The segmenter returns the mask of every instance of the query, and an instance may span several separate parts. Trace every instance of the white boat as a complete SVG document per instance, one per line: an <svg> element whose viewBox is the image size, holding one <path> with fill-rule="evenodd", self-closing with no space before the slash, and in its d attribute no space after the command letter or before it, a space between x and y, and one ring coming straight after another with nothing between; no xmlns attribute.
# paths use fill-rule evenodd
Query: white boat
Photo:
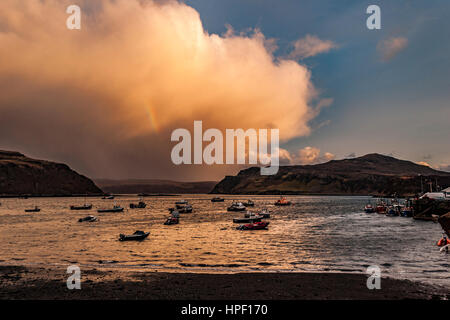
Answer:
<svg viewBox="0 0 450 320"><path fill-rule="evenodd" d="M233 202L230 207L227 208L227 211L246 211L246 208L242 202Z"/></svg>

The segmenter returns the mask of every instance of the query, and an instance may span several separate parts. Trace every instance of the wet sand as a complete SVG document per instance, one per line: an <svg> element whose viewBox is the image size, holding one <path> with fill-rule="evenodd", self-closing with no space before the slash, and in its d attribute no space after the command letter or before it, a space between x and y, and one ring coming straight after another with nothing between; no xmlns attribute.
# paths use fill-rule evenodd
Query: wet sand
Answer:
<svg viewBox="0 0 450 320"><path fill-rule="evenodd" d="M380 300L417 299L450 299L450 290L442 287L433 286L411 281L382 278L380 290L368 290L366 286L367 276L362 274L324 273L259 273L213 274L146 272L115 270L102 270L94 269L81 272L81 290L68 290L66 284L67 274L64 268L56 269L16 266L0 266L0 300L35 299L94 300L101 299L192 300L289 300L306 299L329 300L356 299L360 300L375 299Z"/></svg>

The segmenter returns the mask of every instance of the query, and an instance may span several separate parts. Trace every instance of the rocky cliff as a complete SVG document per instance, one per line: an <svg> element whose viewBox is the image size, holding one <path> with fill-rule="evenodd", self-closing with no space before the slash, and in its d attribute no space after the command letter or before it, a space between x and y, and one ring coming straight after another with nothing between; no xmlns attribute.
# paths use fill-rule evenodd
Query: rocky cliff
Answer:
<svg viewBox="0 0 450 320"><path fill-rule="evenodd" d="M240 171L238 175L226 177L216 185L211 193L238 194L319 194L342 195L379 195L383 196L395 194L402 195L413 195L421 191L421 180L424 189L429 190L426 181L438 182L441 187L450 186L450 173L437 170L408 161L396 159L392 157L376 154L369 154L358 158L331 161L326 163L315 165L281 166L277 175L267 176L261 176L259 168L253 167Z"/></svg>
<svg viewBox="0 0 450 320"><path fill-rule="evenodd" d="M57 196L79 194L101 194L102 192L90 179L77 173L64 164L32 159L18 152L6 151L0 151L0 195L6 196L19 195L39 195L48 196L52 195Z"/></svg>

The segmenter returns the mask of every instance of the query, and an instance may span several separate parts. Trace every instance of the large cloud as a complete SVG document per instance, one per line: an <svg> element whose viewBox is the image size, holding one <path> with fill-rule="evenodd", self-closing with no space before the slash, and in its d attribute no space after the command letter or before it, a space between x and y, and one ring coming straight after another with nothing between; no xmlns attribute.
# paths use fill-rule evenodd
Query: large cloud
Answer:
<svg viewBox="0 0 450 320"><path fill-rule="evenodd" d="M223 36L207 33L196 10L182 3L133 0L77 1L82 9L82 30L70 30L66 28L66 8L74 1L2 0L0 4L0 123L0 143L5 148L13 148L39 156L67 162L88 175L99 177L162 177L186 179L205 178L212 169L204 170L201 177L199 167L189 173L181 168L174 168L170 161L170 132L177 127L192 128L193 120L202 120L206 128L279 128L282 140L309 134L308 122L318 113L310 102L318 98L307 68L293 61L275 59L262 33L257 31L250 35L236 35L230 32Z"/></svg>

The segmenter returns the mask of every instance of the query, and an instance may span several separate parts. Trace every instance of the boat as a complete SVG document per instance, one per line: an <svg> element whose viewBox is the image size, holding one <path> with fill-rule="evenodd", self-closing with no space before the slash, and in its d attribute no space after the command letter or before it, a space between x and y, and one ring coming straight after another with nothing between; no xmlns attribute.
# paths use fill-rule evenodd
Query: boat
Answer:
<svg viewBox="0 0 450 320"><path fill-rule="evenodd" d="M248 202L243 202L243 205L246 207L253 207L255 205L253 201L251 200L246 201Z"/></svg>
<svg viewBox="0 0 450 320"><path fill-rule="evenodd" d="M246 209L246 207L240 202L233 202L230 207L227 208L227 211L245 211Z"/></svg>
<svg viewBox="0 0 450 320"><path fill-rule="evenodd" d="M379 214L386 214L387 208L386 204L384 200L379 200L377 203L376 207L375 208L375 212Z"/></svg>
<svg viewBox="0 0 450 320"><path fill-rule="evenodd" d="M211 199L211 202L224 202L225 199L223 198L217 197L215 197Z"/></svg>
<svg viewBox="0 0 450 320"><path fill-rule="evenodd" d="M404 217L412 217L413 215L413 207L407 206L406 206L402 208L401 212L401 216Z"/></svg>
<svg viewBox="0 0 450 320"><path fill-rule="evenodd" d="M439 241L438 240L436 244L438 245L436 246L442 247L447 245L450 244L450 240L444 236L443 239L442 237Z"/></svg>
<svg viewBox="0 0 450 320"><path fill-rule="evenodd" d="M170 213L172 216L173 217L179 218L178 217L180 216L180 212L174 208L170 208L168 209Z"/></svg>
<svg viewBox="0 0 450 320"><path fill-rule="evenodd" d="M258 216L261 216L263 218L270 218L270 214L268 210L267 209L263 209L255 214ZM251 215L255 215L251 212L247 212L245 215L245 217L250 217Z"/></svg>
<svg viewBox="0 0 450 320"><path fill-rule="evenodd" d="M254 215L252 216L241 218L235 218L233 219L233 223L245 223L260 222L263 218L264 217Z"/></svg>
<svg viewBox="0 0 450 320"><path fill-rule="evenodd" d="M143 240L149 236L150 232L139 231L135 231L132 235L128 235L122 234L119 235L119 241L139 241Z"/></svg>
<svg viewBox="0 0 450 320"><path fill-rule="evenodd" d="M124 210L124 208L120 206L116 205L112 208L106 209L99 209L97 210L99 214L100 213L115 212L123 212Z"/></svg>
<svg viewBox="0 0 450 320"><path fill-rule="evenodd" d="M287 206L291 205L291 202L289 201L284 197L279 197L281 198L277 200L274 205L279 206Z"/></svg>
<svg viewBox="0 0 450 320"><path fill-rule="evenodd" d="M241 225L236 228L238 230L260 230L267 229L269 222L256 222L252 223L246 224Z"/></svg>
<svg viewBox="0 0 450 320"><path fill-rule="evenodd" d="M193 209L193 207L192 206L188 204L189 205L181 206L177 207L178 212L181 213L192 213Z"/></svg>
<svg viewBox="0 0 450 320"><path fill-rule="evenodd" d="M81 218L77 221L79 222L94 222L98 221L98 218L94 216L91 215L83 218Z"/></svg>
<svg viewBox="0 0 450 320"><path fill-rule="evenodd" d="M72 205L70 206L70 210L91 210L92 208L92 204L85 204L81 206Z"/></svg>
<svg viewBox="0 0 450 320"><path fill-rule="evenodd" d="M132 203L128 206L132 209L142 208L146 208L146 203L142 202L144 201L139 201L139 203L138 204Z"/></svg>
<svg viewBox="0 0 450 320"><path fill-rule="evenodd" d="M164 225L168 225L179 224L179 218L177 217L173 217L174 216L167 218L167 219L164 223Z"/></svg>
<svg viewBox="0 0 450 320"><path fill-rule="evenodd" d="M183 206L188 204L188 201L186 200L182 200L175 202L175 205L178 206Z"/></svg>
<svg viewBox="0 0 450 320"><path fill-rule="evenodd" d="M111 200L116 198L112 195L108 196L103 196L102 199L108 199Z"/></svg>
<svg viewBox="0 0 450 320"><path fill-rule="evenodd" d="M374 207L370 204L367 204L364 208L365 213L374 213L375 211Z"/></svg>
<svg viewBox="0 0 450 320"><path fill-rule="evenodd" d="M35 206L35 208L29 209L25 209L25 212L40 212L41 210L39 207Z"/></svg>
<svg viewBox="0 0 450 320"><path fill-rule="evenodd" d="M386 216L390 216L392 217L399 216L399 213L396 207L394 206L390 206L387 208L386 215Z"/></svg>

